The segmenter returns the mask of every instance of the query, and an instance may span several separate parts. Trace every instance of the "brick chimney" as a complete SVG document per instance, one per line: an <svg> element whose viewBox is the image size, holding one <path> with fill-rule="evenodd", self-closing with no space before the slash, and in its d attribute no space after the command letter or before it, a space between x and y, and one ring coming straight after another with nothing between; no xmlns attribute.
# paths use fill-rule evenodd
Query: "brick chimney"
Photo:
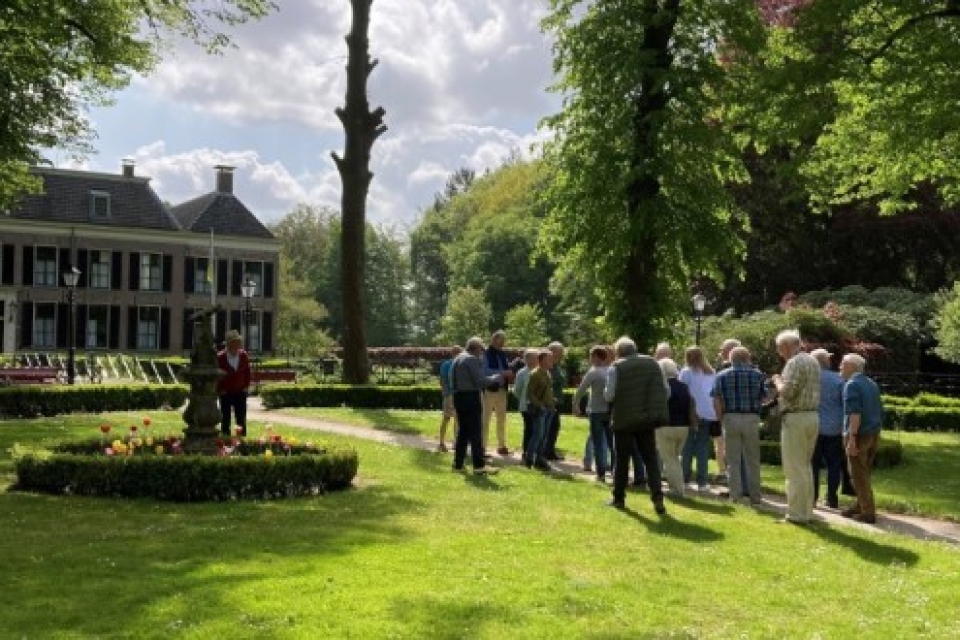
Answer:
<svg viewBox="0 0 960 640"><path fill-rule="evenodd" d="M236 167L225 165L218 165L215 167L216 171L216 190L218 193L233 194L233 172Z"/></svg>
<svg viewBox="0 0 960 640"><path fill-rule="evenodd" d="M122 161L122 176L126 178L134 178L135 161L131 158L123 158Z"/></svg>

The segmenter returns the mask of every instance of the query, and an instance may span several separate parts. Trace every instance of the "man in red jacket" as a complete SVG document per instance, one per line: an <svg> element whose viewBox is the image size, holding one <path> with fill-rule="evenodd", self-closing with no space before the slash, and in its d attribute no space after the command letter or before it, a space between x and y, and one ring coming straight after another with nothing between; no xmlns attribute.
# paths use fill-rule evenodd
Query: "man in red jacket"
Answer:
<svg viewBox="0 0 960 640"><path fill-rule="evenodd" d="M221 429L223 435L230 436L231 408L234 412L237 425L242 428L243 435L247 435L246 424L246 403L249 387L251 383L251 368L248 353L242 348L243 340L239 332L235 330L231 330L226 333L225 340L225 349L219 352L217 358L219 367L225 374L218 384L218 388L222 418Z"/></svg>

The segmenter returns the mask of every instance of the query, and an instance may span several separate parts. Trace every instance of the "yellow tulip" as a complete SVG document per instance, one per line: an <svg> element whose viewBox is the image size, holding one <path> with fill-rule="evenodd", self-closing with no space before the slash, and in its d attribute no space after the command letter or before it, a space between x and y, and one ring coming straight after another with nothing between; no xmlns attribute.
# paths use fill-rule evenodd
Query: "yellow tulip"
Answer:
<svg viewBox="0 0 960 640"><path fill-rule="evenodd" d="M165 451L164 452L164 447L161 445L157 445L154 450L157 455L163 455Z"/></svg>
<svg viewBox="0 0 960 640"><path fill-rule="evenodd" d="M264 457L268 458L272 458L274 454L273 454L272 450L269 450L269 449L264 452Z"/></svg>

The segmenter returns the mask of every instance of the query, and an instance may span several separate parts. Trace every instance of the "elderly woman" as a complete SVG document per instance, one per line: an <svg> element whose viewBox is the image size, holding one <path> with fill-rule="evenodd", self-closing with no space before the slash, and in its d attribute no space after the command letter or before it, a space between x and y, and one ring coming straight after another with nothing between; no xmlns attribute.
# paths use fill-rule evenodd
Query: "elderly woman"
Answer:
<svg viewBox="0 0 960 640"><path fill-rule="evenodd" d="M663 466L663 474L667 481L673 495L682 496L684 492L684 476L681 463L685 444L688 438L698 427L699 422L694 400L687 385L679 379L679 370L677 364L670 358L659 359L659 365L670 386L670 394L668 402L669 420L668 424L661 426L656 432L656 443Z"/></svg>

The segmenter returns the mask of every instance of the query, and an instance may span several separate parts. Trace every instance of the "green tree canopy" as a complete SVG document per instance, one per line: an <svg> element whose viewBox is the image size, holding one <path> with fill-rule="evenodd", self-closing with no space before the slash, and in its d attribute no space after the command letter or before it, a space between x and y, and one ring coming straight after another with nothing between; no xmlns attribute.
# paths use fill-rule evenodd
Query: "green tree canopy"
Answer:
<svg viewBox="0 0 960 640"><path fill-rule="evenodd" d="M450 292L446 311L441 320L441 331L437 338L437 344L443 345L464 344L470 337L477 336L484 338L489 334L491 314L490 307L481 290L470 287L463 287Z"/></svg>
<svg viewBox="0 0 960 640"><path fill-rule="evenodd" d="M549 340L546 330L546 324L541 310L538 305L526 303L512 308L506 314L505 329L509 343L516 347L535 347L544 346Z"/></svg>
<svg viewBox="0 0 960 640"><path fill-rule="evenodd" d="M85 115L87 107L109 104L112 93L128 84L133 74L149 72L158 59L163 36L171 34L186 36L215 51L228 43L227 35L217 29L265 16L276 4L270 0L221 0L214 3L190 0L5 0L0 11L0 144L0 212L26 190L38 188L38 182L29 175L29 166L42 163L44 149L59 148L81 156L89 152L89 141L94 133Z"/></svg>

